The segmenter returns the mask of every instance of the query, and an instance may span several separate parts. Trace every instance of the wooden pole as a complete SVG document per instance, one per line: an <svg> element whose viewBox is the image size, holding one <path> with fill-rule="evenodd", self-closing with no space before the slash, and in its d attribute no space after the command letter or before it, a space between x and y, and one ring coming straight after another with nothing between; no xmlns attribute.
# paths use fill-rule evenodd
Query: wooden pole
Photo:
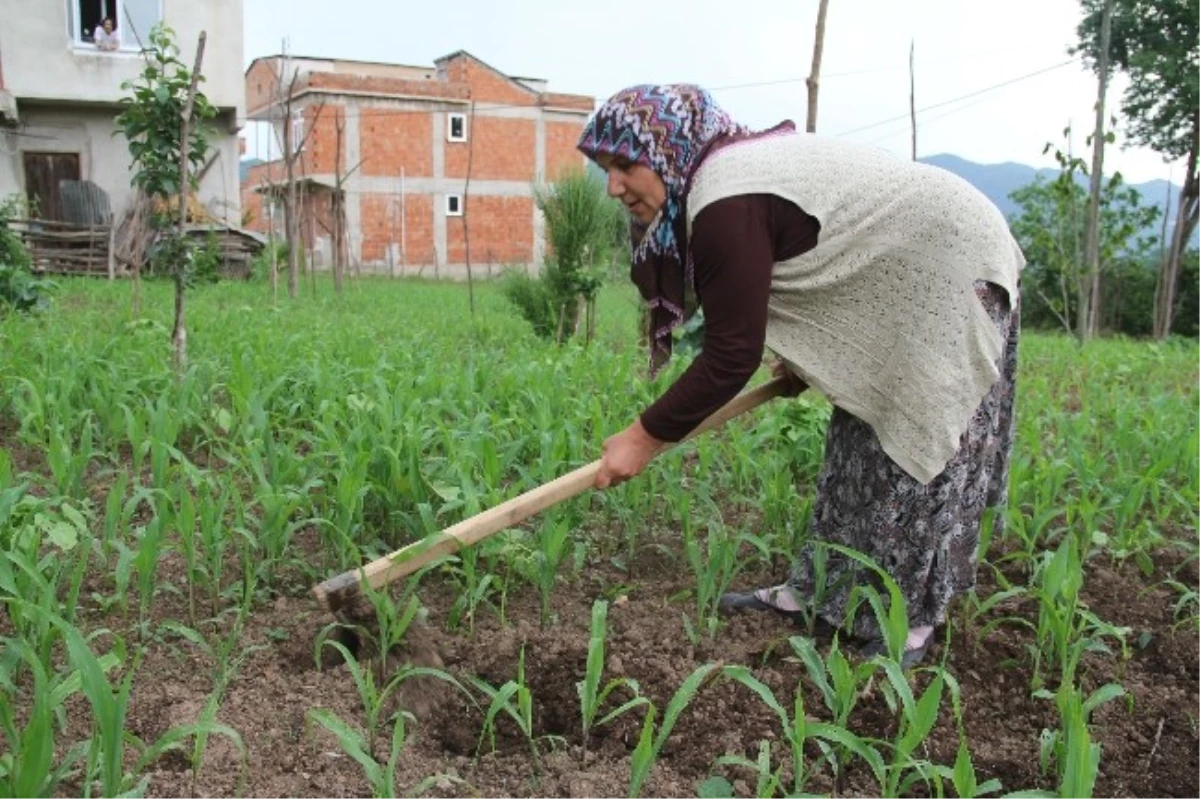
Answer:
<svg viewBox="0 0 1200 799"><path fill-rule="evenodd" d="M193 106L199 80L206 41L206 31L200 31L195 60L185 104L181 116L180 173L179 187L180 197L178 223L178 236L181 244L186 238L187 205L190 193L188 176L189 148ZM175 319L172 341L177 378L181 377L187 365L186 333L184 295L185 285L185 264L175 264Z"/></svg>
<svg viewBox="0 0 1200 799"><path fill-rule="evenodd" d="M107 256L107 266L108 278L110 281L115 279L115 263L116 231L117 227L115 215L110 214L109 223L108 251Z"/></svg>
<svg viewBox="0 0 1200 799"><path fill-rule="evenodd" d="M823 42L825 29L828 0L820 0L815 35L811 73L806 81L808 96L806 131L813 134L816 130L820 68L823 51Z"/></svg>
<svg viewBox="0 0 1200 799"><path fill-rule="evenodd" d="M917 131L915 105L915 67L914 63L915 43L915 39L910 40L910 56L909 60L910 82L910 108L911 130L911 156L913 161L917 161Z"/></svg>
<svg viewBox="0 0 1200 799"><path fill-rule="evenodd" d="M1114 0L1106 0L1101 23L1101 39L1099 55L1099 75L1095 122L1092 138L1093 149L1090 182L1090 190L1084 258L1085 269L1084 284L1079 296L1078 337L1082 342L1099 333L1100 277L1099 248L1100 228L1100 201L1105 140L1104 122L1106 94L1108 82L1109 51L1111 36L1111 22Z"/></svg>

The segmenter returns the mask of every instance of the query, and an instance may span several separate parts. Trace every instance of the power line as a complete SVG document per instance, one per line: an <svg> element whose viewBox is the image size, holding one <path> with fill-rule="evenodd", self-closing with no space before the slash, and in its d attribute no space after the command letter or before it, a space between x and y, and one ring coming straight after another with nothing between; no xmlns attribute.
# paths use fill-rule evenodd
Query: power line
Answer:
<svg viewBox="0 0 1200 799"><path fill-rule="evenodd" d="M976 100L963 106L949 110L936 116L922 120L920 124L922 129L933 123L946 117L972 108L985 102L990 98L985 97ZM869 145L877 144L898 135L909 133L910 128L906 125L863 143Z"/></svg>
<svg viewBox="0 0 1200 799"><path fill-rule="evenodd" d="M1078 58L1070 60L992 85L918 109L917 113L922 113L1005 87L1078 62ZM841 137L850 135L903 119L907 119L910 115L906 113L853 129L841 132L834 135Z"/></svg>
<svg viewBox="0 0 1200 799"><path fill-rule="evenodd" d="M866 68L826 74L821 74L821 80L910 69L906 63ZM802 83L807 81L807 77L788 78L709 87L709 91L720 91L795 83ZM916 63L918 67L973 59L987 56L1017 52L1012 48L998 50L981 53L962 54L943 58L926 60Z"/></svg>

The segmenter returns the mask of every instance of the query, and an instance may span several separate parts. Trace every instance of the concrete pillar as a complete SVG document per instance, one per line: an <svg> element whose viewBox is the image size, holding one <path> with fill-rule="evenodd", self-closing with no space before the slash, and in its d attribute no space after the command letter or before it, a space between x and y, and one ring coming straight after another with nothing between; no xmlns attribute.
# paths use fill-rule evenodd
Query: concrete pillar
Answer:
<svg viewBox="0 0 1200 799"><path fill-rule="evenodd" d="M443 184L445 177L445 163L446 113L434 112L432 116L432 154L434 190L431 194L432 203L435 268L435 273L441 275L443 263L439 263L447 254L447 231L445 211L445 189ZM474 131L468 131L468 135L474 135Z"/></svg>
<svg viewBox="0 0 1200 799"><path fill-rule="evenodd" d="M349 263L346 268L351 269L354 263L362 264L362 232L361 195L358 190L362 171L360 167L344 180L346 225L347 232L356 231L361 234L357 236L346 236ZM357 103L347 103L344 133L344 161L341 166L343 176L360 164L362 157L360 116L363 111L363 106Z"/></svg>
<svg viewBox="0 0 1200 799"><path fill-rule="evenodd" d="M544 183L546 179L546 140L545 113L539 110L536 121L535 146L535 193L538 186ZM535 274L540 271L544 253L544 216L538 208L535 195L532 210L533 249L532 256L533 262L530 266L529 271Z"/></svg>

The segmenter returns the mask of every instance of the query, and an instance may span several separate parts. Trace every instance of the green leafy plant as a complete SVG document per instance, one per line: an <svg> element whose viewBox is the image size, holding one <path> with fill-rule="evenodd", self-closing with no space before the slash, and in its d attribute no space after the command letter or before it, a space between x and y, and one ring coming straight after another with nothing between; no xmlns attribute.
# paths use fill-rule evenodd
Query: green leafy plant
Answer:
<svg viewBox="0 0 1200 799"><path fill-rule="evenodd" d="M22 213L23 205L19 198L13 197L0 201L0 317L7 308L20 312L42 309L48 306L50 292L56 286L52 281L35 276L32 270L32 261L29 253L19 236L11 227L11 221Z"/></svg>
<svg viewBox="0 0 1200 799"><path fill-rule="evenodd" d="M1059 778L1058 793L1034 791L1020 792L1011 796L1092 797L1101 755L1101 746L1092 741L1088 725L1091 713L1100 705L1124 695L1125 691L1121 686L1110 683L1099 688L1085 699L1080 689L1072 684L1064 684L1053 694L1044 690L1036 693L1040 697L1053 699L1058 710L1062 726L1059 730L1044 730L1041 737L1040 760L1043 773L1047 772L1050 763L1054 762Z"/></svg>
<svg viewBox="0 0 1200 799"><path fill-rule="evenodd" d="M581 762L586 763L590 732L595 728L610 722L639 706L647 704L648 700L641 696L638 683L630 678L620 677L612 679L601 688L602 677L605 661L605 644L607 632L607 618L608 602L597 599L592 605L591 624L585 678L576 684L580 700L582 723ZM613 691L618 688L625 688L632 694L631 698L597 720L597 715Z"/></svg>
<svg viewBox="0 0 1200 799"><path fill-rule="evenodd" d="M403 666L381 686L373 668L363 666L351 651L340 642L329 638L320 638L313 658L319 666L321 651L326 646L335 648L349 671L366 714L366 752L373 754L381 721L389 700L406 680L416 677L425 677L444 681L462 690L461 686L453 677L442 670L424 667Z"/></svg>
<svg viewBox="0 0 1200 799"><path fill-rule="evenodd" d="M398 793L395 778L401 755L407 742L407 720L412 717L404 712L396 713L390 720L393 726L389 755L386 761L378 761L373 753L373 746L354 728L334 713L324 708L312 708L305 714L309 725L317 724L333 735L344 753L360 765L371 787L372 796L379 799L403 795ZM440 781L462 782L456 779L439 774L428 777L404 792L404 796L418 796Z"/></svg>
<svg viewBox="0 0 1200 799"><path fill-rule="evenodd" d="M528 743L536 772L540 773L541 763L538 741L534 734L532 710L533 702L532 695L525 680L524 647L519 655L516 679L511 680L496 688L476 677L471 678L472 684L490 700L477 745L476 758L478 758L485 738L490 740L492 751L495 751L495 720L499 713L503 712L514 721Z"/></svg>
<svg viewBox="0 0 1200 799"><path fill-rule="evenodd" d="M540 336L564 341L581 329L589 342L594 335L596 298L609 262L625 233L625 214L619 203L606 196L603 183L583 172L563 175L553 184L535 190L535 202L545 218L547 234L553 253L544 266L541 276L535 278L516 270L510 270L505 276L504 289L507 296Z"/></svg>
<svg viewBox="0 0 1200 799"><path fill-rule="evenodd" d="M632 755L631 775L628 796L638 798L651 771L679 716L702 689L721 674L722 663L701 665L689 675L670 700L660 723L656 723L656 710L653 704L647 703L647 710L638 742Z"/></svg>
<svg viewBox="0 0 1200 799"><path fill-rule="evenodd" d="M779 718L781 732L791 751L793 781L791 795L802 795L808 776L804 752L805 743L812 738L829 757L830 744L846 752L855 754L867 764L881 785L885 784L885 766L881 756L871 743L852 733L840 724L812 721L805 713L802 691L798 685L792 714L781 704L769 687L756 678L743 666L727 666L722 670L726 676L742 684L756 694ZM835 779L838 792L842 792L844 784L844 760L831 760L835 765ZM746 765L740 761L729 761L737 764ZM765 778L760 769L760 781Z"/></svg>

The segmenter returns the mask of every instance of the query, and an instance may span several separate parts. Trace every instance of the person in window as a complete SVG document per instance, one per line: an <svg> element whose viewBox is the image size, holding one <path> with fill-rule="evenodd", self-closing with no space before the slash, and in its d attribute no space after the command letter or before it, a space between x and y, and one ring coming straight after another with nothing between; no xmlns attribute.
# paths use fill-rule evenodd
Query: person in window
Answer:
<svg viewBox="0 0 1200 799"><path fill-rule="evenodd" d="M94 42L97 48L104 51L114 51L119 49L120 45L119 36L116 31L112 18L105 18L102 22L101 26L95 29L94 34Z"/></svg>
<svg viewBox="0 0 1200 799"><path fill-rule="evenodd" d="M808 610L860 640L865 655L886 652L881 630L866 603L850 618L854 583L879 583L874 573L829 544L864 554L897 583L907 606L909 633L901 663L908 668L924 656L935 626L944 623L951 598L974 587L979 533L987 508L1002 508L1007 497L1019 323L1019 276L1025 261L999 210L970 184L942 169L905 160L876 148L799 133L790 121L759 133L737 123L698 85L642 85L620 91L603 105L585 127L577 147L607 173L607 194L621 200L637 225L630 275L649 305L648 339L652 375L671 355L672 333L698 305L704 312L703 350L660 397L625 430L606 440L595 486L602 489L636 476L670 442L678 441L741 390L760 366L765 348L779 357L772 371L791 380L793 395L813 385L834 405L810 520L811 541L797 552L790 579L781 585L722 596L722 611L773 611L797 620Z"/></svg>

